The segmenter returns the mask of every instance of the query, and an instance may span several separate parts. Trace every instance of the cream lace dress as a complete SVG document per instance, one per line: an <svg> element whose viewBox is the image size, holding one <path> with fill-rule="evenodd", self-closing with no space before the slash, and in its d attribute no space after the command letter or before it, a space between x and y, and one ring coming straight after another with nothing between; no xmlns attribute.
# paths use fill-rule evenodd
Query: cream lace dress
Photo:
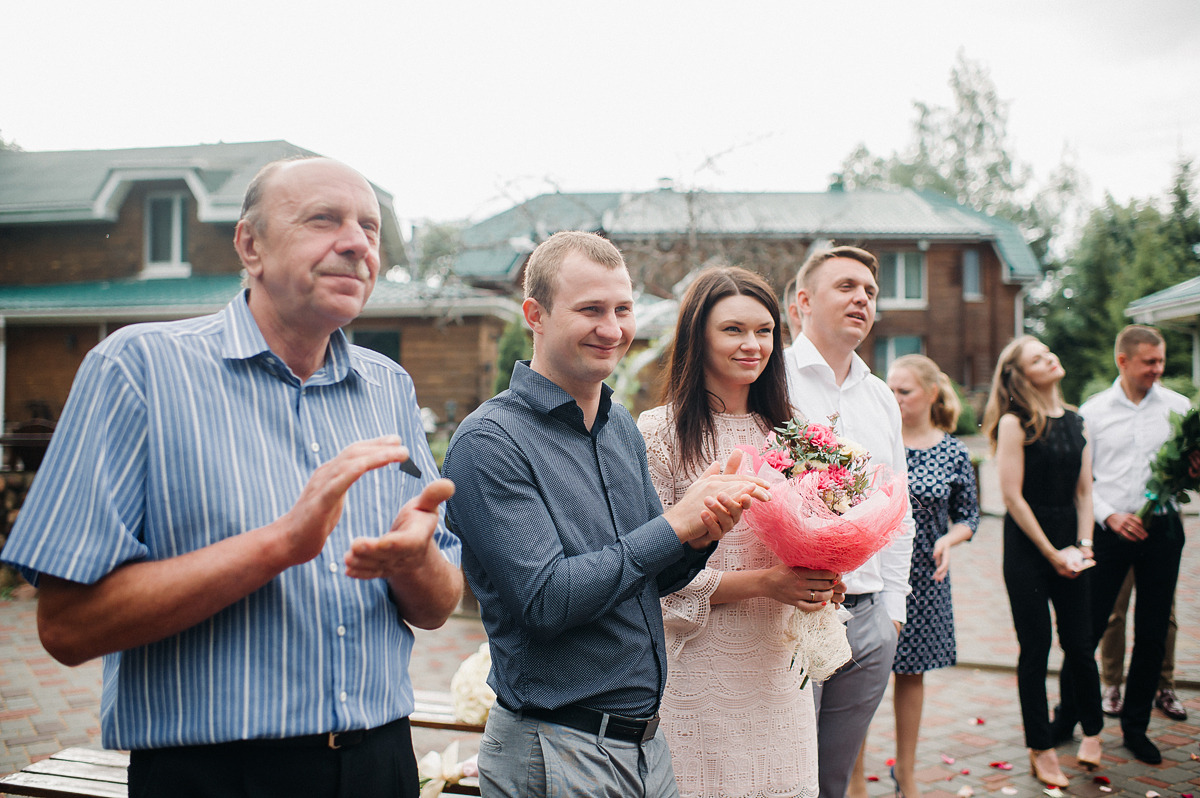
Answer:
<svg viewBox="0 0 1200 798"><path fill-rule="evenodd" d="M817 734L811 683L800 689L803 676L798 669L789 669L793 650L784 637L792 607L762 597L726 604L709 604L724 571L769 568L779 561L742 522L724 536L702 572L687 587L662 599L668 657L668 679L660 712L682 797L763 798L817 795ZM683 471L677 453L673 422L666 406L644 412L637 423L647 443L650 474L664 506L672 506L699 475L695 469ZM727 457L738 444L760 447L770 427L757 416L714 414L717 451L704 453L709 460Z"/></svg>

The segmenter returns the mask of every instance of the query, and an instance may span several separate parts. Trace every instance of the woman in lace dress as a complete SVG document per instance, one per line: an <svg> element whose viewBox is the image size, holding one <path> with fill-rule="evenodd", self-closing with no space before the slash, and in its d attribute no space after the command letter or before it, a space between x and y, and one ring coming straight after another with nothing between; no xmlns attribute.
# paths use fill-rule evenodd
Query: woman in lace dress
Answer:
<svg viewBox="0 0 1200 798"><path fill-rule="evenodd" d="M785 635L793 611L814 611L845 591L836 573L784 567L742 521L723 537L704 569L686 588L662 599L668 654L668 677L661 714L682 796L816 796L818 792L816 727L811 684L803 687L804 674L790 667L794 648ZM665 382L664 405L642 413L638 423L647 443L650 473L664 506L672 505L713 460L726 458L739 444L761 447L768 432L789 418L778 303L768 284L759 276L741 268L716 268L701 273L683 298Z"/></svg>

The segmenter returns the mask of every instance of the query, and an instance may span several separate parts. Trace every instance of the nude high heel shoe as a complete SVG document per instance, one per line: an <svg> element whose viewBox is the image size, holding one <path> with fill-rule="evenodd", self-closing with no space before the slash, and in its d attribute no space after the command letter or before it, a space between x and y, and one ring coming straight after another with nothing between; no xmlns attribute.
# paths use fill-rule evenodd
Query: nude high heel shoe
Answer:
<svg viewBox="0 0 1200 798"><path fill-rule="evenodd" d="M1036 760L1036 755L1043 752L1036 752L1030 748L1029 755L1031 774L1036 779L1049 786L1064 788L1069 786L1069 782L1055 761L1055 769L1059 772L1053 773L1039 769Z"/></svg>
<svg viewBox="0 0 1200 798"><path fill-rule="evenodd" d="M1102 751L1101 741L1098 735L1090 736L1085 735L1082 740L1076 757L1081 766L1090 772L1099 768Z"/></svg>

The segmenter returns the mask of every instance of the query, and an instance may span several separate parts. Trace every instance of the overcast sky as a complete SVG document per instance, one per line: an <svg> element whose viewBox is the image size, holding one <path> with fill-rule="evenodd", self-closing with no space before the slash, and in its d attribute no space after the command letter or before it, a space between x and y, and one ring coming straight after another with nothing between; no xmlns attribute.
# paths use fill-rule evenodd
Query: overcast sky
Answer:
<svg viewBox="0 0 1200 798"><path fill-rule="evenodd" d="M1012 150L1044 179L1069 147L1098 200L1106 190L1120 200L1163 195L1180 157L1200 157L1200 3L1195 0L1007 0L811 2L609 0L600 4L534 0L400 2L210 0L186 2L8 0L0 11L0 135L30 150L115 148L279 139L346 161L396 197L397 211L410 218L479 218L544 191L647 190L668 176L682 186L714 190L819 191L858 142L883 156L909 142L914 101L950 104L947 81L959 50L985 66L1009 107Z"/></svg>

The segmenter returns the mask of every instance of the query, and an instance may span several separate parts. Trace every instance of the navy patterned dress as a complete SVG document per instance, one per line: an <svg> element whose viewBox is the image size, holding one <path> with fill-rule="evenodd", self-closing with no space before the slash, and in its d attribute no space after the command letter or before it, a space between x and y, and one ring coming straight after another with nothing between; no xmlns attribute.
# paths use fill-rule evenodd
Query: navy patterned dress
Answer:
<svg viewBox="0 0 1200 798"><path fill-rule="evenodd" d="M936 566L932 553L935 540L946 534L951 524L961 523L976 531L979 521L977 488L968 450L959 440L947 434L938 444L926 449L906 449L910 498L916 530L910 573L912 592L907 599L907 620L900 635L893 666L894 673L913 674L956 664L956 653L950 574L940 583L932 579Z"/></svg>

